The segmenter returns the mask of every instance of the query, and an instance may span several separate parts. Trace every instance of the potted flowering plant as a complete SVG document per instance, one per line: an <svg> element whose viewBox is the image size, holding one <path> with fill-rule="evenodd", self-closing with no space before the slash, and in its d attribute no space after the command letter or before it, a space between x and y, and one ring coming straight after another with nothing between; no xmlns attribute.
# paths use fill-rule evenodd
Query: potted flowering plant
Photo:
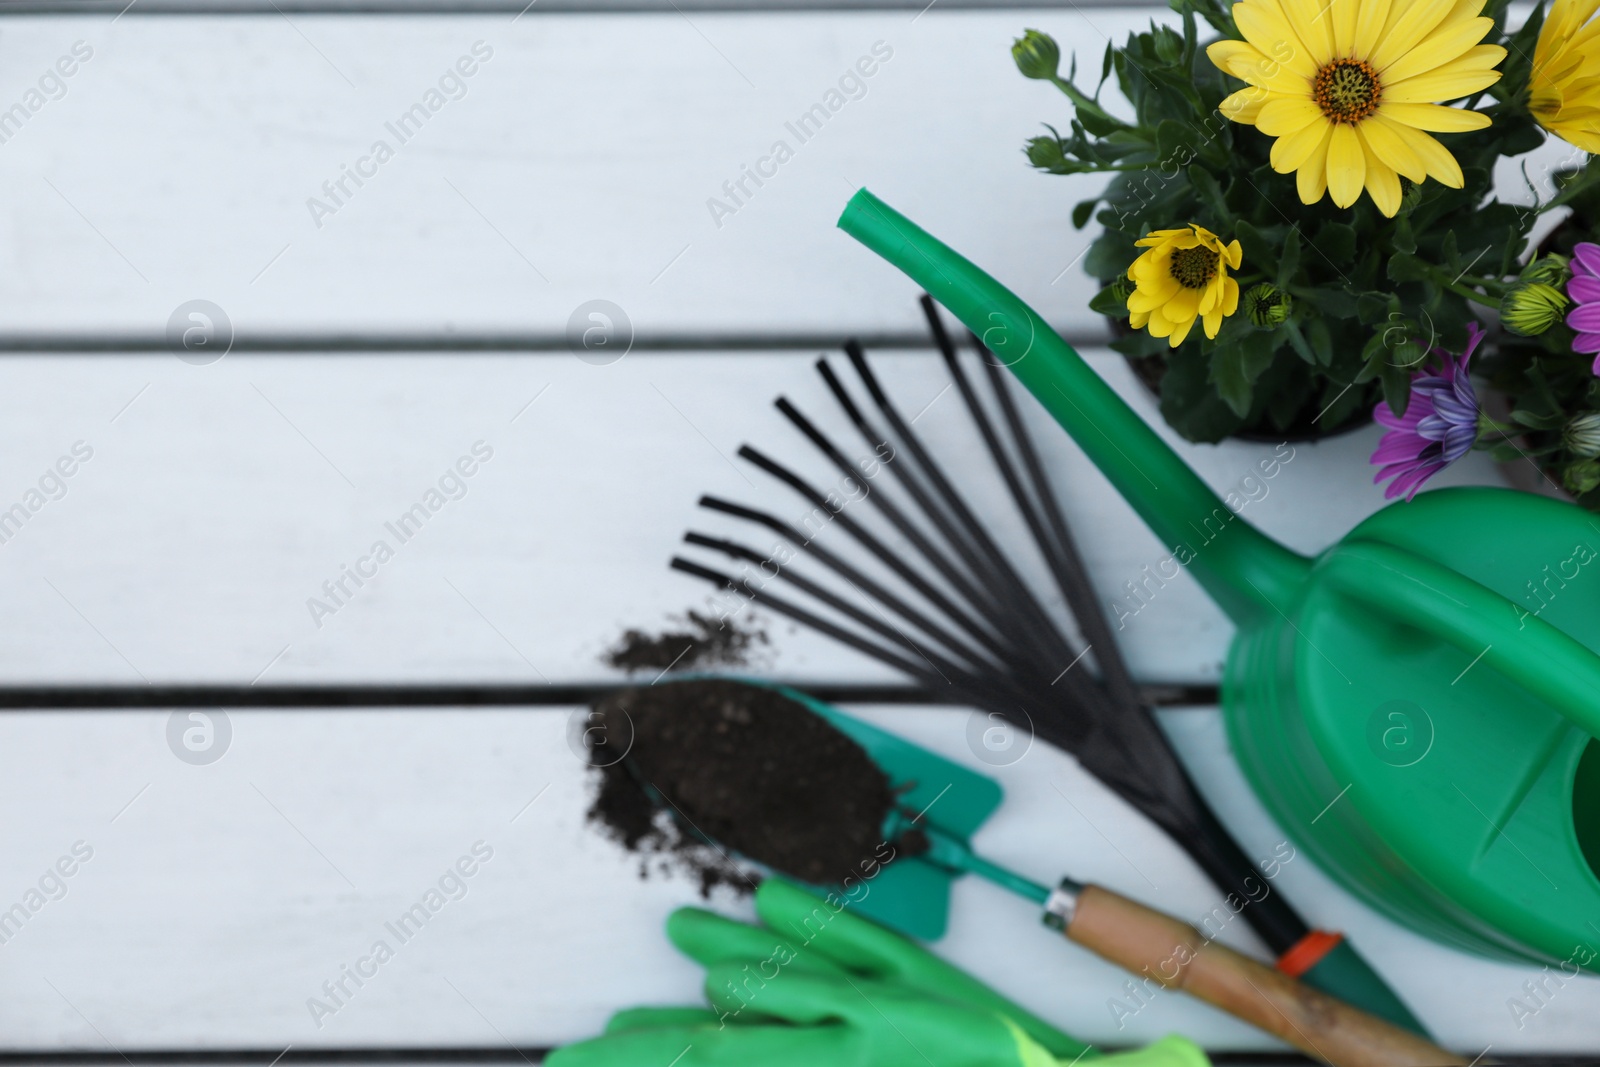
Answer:
<svg viewBox="0 0 1600 1067"><path fill-rule="evenodd" d="M1556 413L1538 407L1541 423L1481 421L1468 371L1486 356L1478 320L1492 321L1505 300L1534 308L1568 284L1554 258L1527 258L1530 235L1546 213L1600 199L1600 172L1582 165L1600 146L1600 22L1590 22L1600 0L1554 0L1511 29L1503 0L1170 0L1182 27L1154 26L1106 49L1095 91L1079 86L1076 62L1063 77L1056 42L1031 29L1012 48L1022 74L1057 85L1074 108L1068 126L1027 142L1028 162L1052 174L1111 174L1100 194L1077 205L1073 224L1101 223L1084 265L1103 286L1089 306L1122 325L1113 346L1158 384L1163 417L1190 441L1215 441L1238 433L1318 436L1377 417L1391 428L1376 458L1391 495L1406 494L1472 446L1515 445L1528 429L1544 432ZM1533 188L1533 204L1504 201L1495 193L1495 164L1539 149L1552 134L1577 149ZM1532 356L1514 357L1496 350L1508 388L1534 383ZM1551 359L1579 359L1556 336L1527 345ZM1127 107L1102 104L1102 89L1113 80Z"/></svg>
<svg viewBox="0 0 1600 1067"><path fill-rule="evenodd" d="M1591 510L1600 510L1600 244L1580 238L1600 233L1600 195L1593 194L1574 204L1573 213L1545 243L1549 251L1534 261L1519 285L1506 295L1500 314L1506 334L1477 368L1485 379L1505 400L1507 425L1492 424L1479 443L1507 463L1533 462L1548 482L1566 491Z"/></svg>

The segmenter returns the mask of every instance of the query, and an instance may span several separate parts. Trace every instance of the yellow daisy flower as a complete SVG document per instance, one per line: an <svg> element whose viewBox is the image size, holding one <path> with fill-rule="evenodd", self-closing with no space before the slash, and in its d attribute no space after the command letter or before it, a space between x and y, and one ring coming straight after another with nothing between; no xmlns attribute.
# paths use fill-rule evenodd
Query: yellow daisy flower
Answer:
<svg viewBox="0 0 1600 1067"><path fill-rule="evenodd" d="M1244 0L1231 9L1244 41L1226 40L1211 44L1206 52L1216 66L1250 85L1224 99L1220 111L1234 121L1253 125L1275 139L1269 160L1277 173L1296 172L1300 201L1313 205L1327 192L1340 208L1354 204L1364 187L1383 215L1394 216L1401 205L1400 175L1420 184L1428 175L1455 189L1465 184L1458 162L1429 132L1460 132L1489 126L1487 114L1439 105L1484 89L1498 80L1505 48L1477 43L1494 27L1491 19L1479 15L1485 0Z"/></svg>
<svg viewBox="0 0 1600 1067"><path fill-rule="evenodd" d="M1242 262L1241 244L1236 240L1226 245L1214 234L1202 227L1190 226L1177 229L1156 230L1135 243L1148 249L1129 268L1127 277L1137 285L1127 300L1132 328L1147 328L1152 336L1169 338L1169 346L1174 349L1186 339L1197 318L1202 320L1207 338L1216 338L1223 318L1236 312L1239 301L1239 283L1228 275L1229 268L1237 270Z"/></svg>
<svg viewBox="0 0 1600 1067"><path fill-rule="evenodd" d="M1592 20L1600 5L1600 0L1554 0L1537 42L1530 82L1530 112L1545 129L1587 152L1600 154L1600 20Z"/></svg>

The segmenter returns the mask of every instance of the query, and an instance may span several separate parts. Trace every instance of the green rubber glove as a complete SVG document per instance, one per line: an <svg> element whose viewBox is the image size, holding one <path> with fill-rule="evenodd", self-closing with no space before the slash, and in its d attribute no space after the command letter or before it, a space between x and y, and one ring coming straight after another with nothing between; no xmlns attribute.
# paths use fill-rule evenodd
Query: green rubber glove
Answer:
<svg viewBox="0 0 1600 1067"><path fill-rule="evenodd" d="M827 902L778 879L767 879L756 893L756 909L765 926L751 926L696 908L681 908L668 919L668 935L676 946L705 967L708 1008L646 1008L623 1011L611 1020L603 1037L560 1050L546 1060L550 1067L699 1067L758 1064L764 1067L809 1067L821 1061L846 1067L924 1067L1051 1067L1095 1056L1096 1052L903 937L849 912L839 896ZM1138 1051L1098 1057L1104 1067L1209 1067L1204 1054L1188 1040L1171 1036Z"/></svg>
<svg viewBox="0 0 1600 1067"><path fill-rule="evenodd" d="M984 1009L1011 1020L1056 1057L1077 1058L1089 1048L908 939L852 912L846 899L837 895L827 901L778 878L766 878L755 893L755 909L764 926L747 925L699 908L681 908L667 919L667 936L679 950L708 969L707 996L733 995L731 1011L741 1013L739 995L748 999L753 989L780 972L872 978L935 999ZM712 988L711 967L732 963L737 974Z"/></svg>
<svg viewBox="0 0 1600 1067"><path fill-rule="evenodd" d="M964 1006L872 979L784 973L747 1001L731 994L711 995L712 1009L635 1009L612 1019L605 1036L560 1049L545 1059L546 1067L918 1067L1068 1067L1076 1059L1057 1059L1012 1021L987 1009ZM1208 1067L1208 1060L1191 1041L1170 1036L1140 1050L1096 1058L1099 1067ZM708 985L721 985L742 975L742 965L720 964L708 969Z"/></svg>

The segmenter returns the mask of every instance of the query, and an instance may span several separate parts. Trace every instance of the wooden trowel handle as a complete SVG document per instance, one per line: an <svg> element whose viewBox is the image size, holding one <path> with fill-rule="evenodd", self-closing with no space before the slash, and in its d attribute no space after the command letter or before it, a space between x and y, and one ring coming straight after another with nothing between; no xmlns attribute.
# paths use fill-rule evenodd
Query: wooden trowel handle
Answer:
<svg viewBox="0 0 1600 1067"><path fill-rule="evenodd" d="M1101 887L1087 886L1079 894L1065 934L1072 940L1136 975L1145 975L1163 987L1179 989L1284 1040L1309 1055L1337 1067L1460 1067L1468 1062L1410 1032L1350 1006L1265 965L1206 938L1189 925Z"/></svg>

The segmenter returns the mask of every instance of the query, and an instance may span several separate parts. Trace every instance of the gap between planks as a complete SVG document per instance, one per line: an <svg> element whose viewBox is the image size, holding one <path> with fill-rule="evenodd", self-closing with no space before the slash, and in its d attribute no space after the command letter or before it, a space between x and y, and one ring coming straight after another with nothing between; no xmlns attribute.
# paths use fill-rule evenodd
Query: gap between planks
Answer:
<svg viewBox="0 0 1600 1067"><path fill-rule="evenodd" d="M364 1064L421 1065L442 1064L540 1064L550 1049L536 1048L396 1048L296 1049L292 1046L286 1050L252 1049L103 1052L95 1051L52 1051L0 1052L0 1064L45 1064L57 1067L126 1064L138 1067L165 1065L241 1065L294 1064L309 1065ZM1298 1053L1212 1050L1207 1053L1213 1067L1309 1067L1317 1062ZM1572 1055L1543 1056L1508 1055L1496 1058L1496 1063L1534 1067L1600 1067L1600 1056ZM1109 1047L1101 1051L1109 1053L1129 1050Z"/></svg>
<svg viewBox="0 0 1600 1067"><path fill-rule="evenodd" d="M357 15L473 15L503 13L534 16L541 14L637 14L682 12L759 14L898 11L925 12L936 5L939 11L1034 10L1082 10L1070 0L914 0L654 0L370 0L133 0L11 0L0 6L0 17L69 15L122 17L290 14L342 16ZM1159 0L1095 0L1093 8L1167 9Z"/></svg>
<svg viewBox="0 0 1600 1067"><path fill-rule="evenodd" d="M571 355L571 344L564 335L545 333L439 333L411 331L392 333L267 333L235 337L228 353L337 354L382 355L405 352L525 353L532 355ZM866 349L931 350L927 332L881 333L843 331L827 333L667 333L637 337L631 343L628 354L700 352L711 354L765 352L788 355L796 351L837 350L846 338L857 339ZM160 335L48 333L0 334L0 354L81 354L106 355L171 353L171 343ZM1104 348L1112 337L1106 331L1057 330L1062 339L1077 348Z"/></svg>
<svg viewBox="0 0 1600 1067"><path fill-rule="evenodd" d="M587 704L630 683L607 682L589 684L523 685L300 685L0 686L0 711L57 710L138 710L179 707L212 707L327 710L376 707L417 710L451 707L565 707ZM931 690L913 686L850 684L794 684L798 688L828 703L942 706ZM1209 708L1219 704L1218 687L1198 685L1147 685L1138 689L1145 705L1157 708Z"/></svg>

